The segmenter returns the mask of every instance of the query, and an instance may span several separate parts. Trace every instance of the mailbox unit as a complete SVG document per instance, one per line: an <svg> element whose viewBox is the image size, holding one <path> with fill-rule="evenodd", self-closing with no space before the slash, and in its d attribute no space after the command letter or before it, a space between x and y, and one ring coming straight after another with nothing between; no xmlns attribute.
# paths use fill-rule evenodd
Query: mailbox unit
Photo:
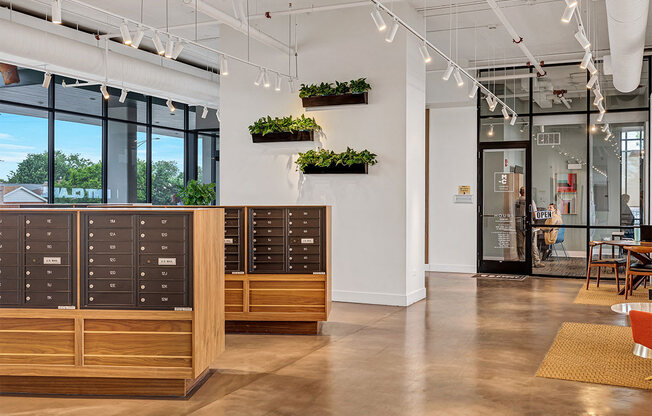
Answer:
<svg viewBox="0 0 652 416"><path fill-rule="evenodd" d="M224 350L224 244L223 235L224 211L220 209L119 209L115 208L31 209L0 209L0 393L68 394L162 396L184 396L207 376L210 363Z"/></svg>

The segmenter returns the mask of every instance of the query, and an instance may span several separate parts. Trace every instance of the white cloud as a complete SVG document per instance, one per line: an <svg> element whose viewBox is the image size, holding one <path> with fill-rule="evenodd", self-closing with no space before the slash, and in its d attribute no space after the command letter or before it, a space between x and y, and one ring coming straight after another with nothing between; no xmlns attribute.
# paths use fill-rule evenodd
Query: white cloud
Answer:
<svg viewBox="0 0 652 416"><path fill-rule="evenodd" d="M7 149L8 151L15 150L22 150L26 151L30 150L34 150L35 148L34 146L18 145L4 143L0 143L0 149Z"/></svg>

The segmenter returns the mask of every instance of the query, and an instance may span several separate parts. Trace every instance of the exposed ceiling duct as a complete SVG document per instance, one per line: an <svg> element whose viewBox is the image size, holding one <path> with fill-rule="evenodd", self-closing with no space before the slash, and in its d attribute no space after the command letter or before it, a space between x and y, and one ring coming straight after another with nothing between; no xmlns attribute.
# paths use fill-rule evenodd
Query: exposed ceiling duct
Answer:
<svg viewBox="0 0 652 416"><path fill-rule="evenodd" d="M646 29L648 17L649 0L606 0L608 27L611 56L611 63L613 71L613 85L620 92L627 93L636 89L640 82L645 42Z"/></svg>

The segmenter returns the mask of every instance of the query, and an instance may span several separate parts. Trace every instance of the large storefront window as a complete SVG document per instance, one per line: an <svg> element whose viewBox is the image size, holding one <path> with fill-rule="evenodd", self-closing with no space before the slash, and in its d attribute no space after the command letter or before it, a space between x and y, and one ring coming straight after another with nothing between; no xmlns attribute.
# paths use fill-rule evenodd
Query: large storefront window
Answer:
<svg viewBox="0 0 652 416"><path fill-rule="evenodd" d="M147 142L146 127L135 124L111 121L108 124L108 148L107 167L108 189L107 199L109 203L145 203L147 199L146 192L146 162Z"/></svg>
<svg viewBox="0 0 652 416"><path fill-rule="evenodd" d="M184 181L184 164L183 160L184 148L183 133L170 130L154 128L152 136L152 203L156 205L179 205L181 202L177 195L180 186L182 186Z"/></svg>

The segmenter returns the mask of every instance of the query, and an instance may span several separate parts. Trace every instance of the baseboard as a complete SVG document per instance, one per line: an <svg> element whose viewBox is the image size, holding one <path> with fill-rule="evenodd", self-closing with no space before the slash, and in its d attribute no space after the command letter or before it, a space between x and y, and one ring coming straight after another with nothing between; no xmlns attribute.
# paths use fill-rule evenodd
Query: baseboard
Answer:
<svg viewBox="0 0 652 416"><path fill-rule="evenodd" d="M460 264L427 264L426 267L426 271L435 272L440 272L463 273L476 273L477 269L476 265Z"/></svg>
<svg viewBox="0 0 652 416"><path fill-rule="evenodd" d="M426 288L420 288L406 295L402 295L383 293L368 292L346 291L332 290L332 300L339 302L370 304L394 306L408 306L426 297Z"/></svg>

